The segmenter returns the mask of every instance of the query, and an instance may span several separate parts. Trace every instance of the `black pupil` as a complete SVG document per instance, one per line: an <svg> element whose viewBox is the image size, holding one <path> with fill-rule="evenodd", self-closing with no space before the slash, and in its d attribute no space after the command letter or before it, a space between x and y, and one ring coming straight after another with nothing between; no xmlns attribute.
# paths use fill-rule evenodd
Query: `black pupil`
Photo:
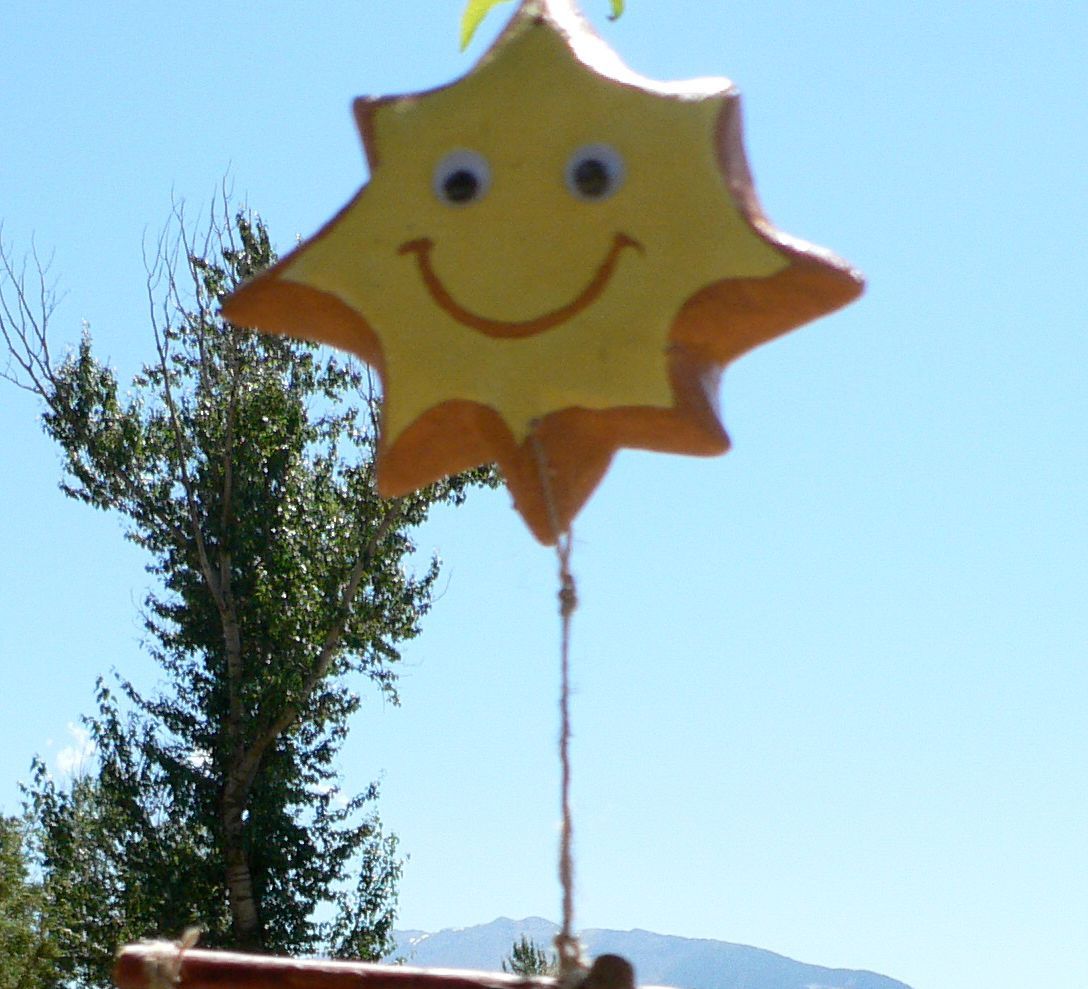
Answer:
<svg viewBox="0 0 1088 989"><path fill-rule="evenodd" d="M601 160L589 158L579 162L575 168L573 176L574 184L582 195L594 198L599 197L607 193L610 183L610 176L608 168Z"/></svg>
<svg viewBox="0 0 1088 989"><path fill-rule="evenodd" d="M477 195L480 183L477 177L470 171L466 169L458 169L449 175L443 182L443 190L448 200L455 203L463 203L471 201Z"/></svg>

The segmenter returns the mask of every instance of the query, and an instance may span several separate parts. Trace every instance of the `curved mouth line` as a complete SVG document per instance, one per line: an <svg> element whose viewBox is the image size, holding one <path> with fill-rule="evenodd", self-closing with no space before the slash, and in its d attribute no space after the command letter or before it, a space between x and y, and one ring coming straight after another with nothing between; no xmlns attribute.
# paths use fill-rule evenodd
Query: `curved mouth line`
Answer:
<svg viewBox="0 0 1088 989"><path fill-rule="evenodd" d="M430 238L422 238L406 242L398 248L398 254L415 254L422 279L435 303L456 321L493 338L522 338L544 332L567 321L591 305L603 292L611 278L624 248L632 248L644 254L643 244L621 232L615 235L608 253L597 269L592 278L579 295L566 305L530 319L521 321L506 321L487 318L465 308L451 296L434 270L429 256L435 244Z"/></svg>

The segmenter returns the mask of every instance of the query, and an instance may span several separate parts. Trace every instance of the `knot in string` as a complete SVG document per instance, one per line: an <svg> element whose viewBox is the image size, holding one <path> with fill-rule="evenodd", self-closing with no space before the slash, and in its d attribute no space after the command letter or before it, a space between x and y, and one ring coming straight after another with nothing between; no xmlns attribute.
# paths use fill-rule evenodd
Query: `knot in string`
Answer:
<svg viewBox="0 0 1088 989"><path fill-rule="evenodd" d="M564 565L561 569L560 574L561 587L558 594L560 605L560 615L564 621L568 620L576 609L578 603L576 587L573 577Z"/></svg>
<svg viewBox="0 0 1088 989"><path fill-rule="evenodd" d="M152 949L145 957L144 966L148 989L174 989L181 983L181 969L185 952L196 945L202 932L198 926L186 929L179 940L175 942L161 941L152 943L148 946Z"/></svg>
<svg viewBox="0 0 1088 989"><path fill-rule="evenodd" d="M586 964L583 956L581 943L577 937L567 933L561 932L553 939L556 950L558 967L558 980L562 989L573 989L583 982L586 970Z"/></svg>

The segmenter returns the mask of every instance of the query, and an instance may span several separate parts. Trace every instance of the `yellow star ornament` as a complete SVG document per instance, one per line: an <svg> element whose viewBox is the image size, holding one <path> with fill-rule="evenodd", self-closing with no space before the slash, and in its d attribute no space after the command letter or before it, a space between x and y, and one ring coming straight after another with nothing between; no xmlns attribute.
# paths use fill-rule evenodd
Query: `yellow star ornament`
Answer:
<svg viewBox="0 0 1088 989"><path fill-rule="evenodd" d="M222 311L233 322L326 343L354 353L377 369L383 384L383 408L377 479L381 494L395 496L481 463L498 462L521 515L541 543L554 543L577 514L621 446L709 456L729 448L717 411L718 382L724 366L747 350L852 300L861 292L861 277L833 255L777 232L760 212L743 153L737 93L725 79L662 85L631 72L580 17L569 0L523 0L506 30L469 74L448 86L419 94L355 101L355 114L370 162L371 180L321 232L229 297Z"/></svg>

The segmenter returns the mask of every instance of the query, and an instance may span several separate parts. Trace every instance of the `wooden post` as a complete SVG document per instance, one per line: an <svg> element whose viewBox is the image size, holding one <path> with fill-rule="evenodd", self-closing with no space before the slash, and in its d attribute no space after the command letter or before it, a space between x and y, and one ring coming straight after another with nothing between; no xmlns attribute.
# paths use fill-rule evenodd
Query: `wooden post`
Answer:
<svg viewBox="0 0 1088 989"><path fill-rule="evenodd" d="M512 974L446 969L429 969L348 961L308 960L228 952L190 949L175 942L147 942L124 947L118 954L113 978L119 989L305 989L569 989L550 977L524 977ZM612 954L599 957L579 985L579 989L634 989L633 971L628 963Z"/></svg>

